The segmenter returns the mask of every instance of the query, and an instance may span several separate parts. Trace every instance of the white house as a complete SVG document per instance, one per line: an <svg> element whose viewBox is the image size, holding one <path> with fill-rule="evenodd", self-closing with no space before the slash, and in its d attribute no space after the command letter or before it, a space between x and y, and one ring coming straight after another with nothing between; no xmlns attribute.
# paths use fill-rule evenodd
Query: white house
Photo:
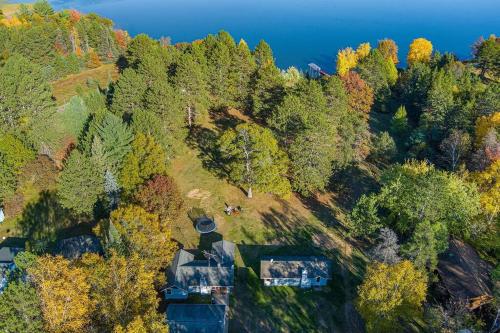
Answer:
<svg viewBox="0 0 500 333"><path fill-rule="evenodd" d="M332 272L331 273L332 261L324 257L314 256L268 256L261 259L260 277L264 282L264 286L294 286L303 288L307 288L321 286L325 286L331 278Z"/></svg>

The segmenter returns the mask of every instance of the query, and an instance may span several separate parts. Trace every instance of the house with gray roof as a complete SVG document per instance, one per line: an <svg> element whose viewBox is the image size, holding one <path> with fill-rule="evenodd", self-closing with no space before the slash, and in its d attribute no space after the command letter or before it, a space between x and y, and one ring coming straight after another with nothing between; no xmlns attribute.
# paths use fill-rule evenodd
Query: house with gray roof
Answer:
<svg viewBox="0 0 500 333"><path fill-rule="evenodd" d="M197 293L207 295L213 292L226 293L230 293L234 284L234 258L235 244L224 240L212 244L212 251L204 253L207 260L196 260L194 255L188 251L182 250L178 251L175 256L172 264L167 273L168 284L164 291L166 299L186 299L188 295Z"/></svg>
<svg viewBox="0 0 500 333"><path fill-rule="evenodd" d="M332 261L326 258L319 256L266 256L261 259L260 277L264 282L264 286L293 286L305 288L325 286L332 277Z"/></svg>
<svg viewBox="0 0 500 333"><path fill-rule="evenodd" d="M227 306L216 304L172 304L167 307L167 311L166 315L170 333L227 333L228 329Z"/></svg>
<svg viewBox="0 0 500 333"><path fill-rule="evenodd" d="M15 269L14 259L16 255L24 250L23 248L9 247L5 246L0 248L0 293L5 289L8 280L8 276L11 271Z"/></svg>
<svg viewBox="0 0 500 333"><path fill-rule="evenodd" d="M55 249L55 254L61 255L67 259L77 259L81 257L86 253L93 253L102 254L103 252L100 242L98 238L92 235L83 235L60 240L57 243Z"/></svg>

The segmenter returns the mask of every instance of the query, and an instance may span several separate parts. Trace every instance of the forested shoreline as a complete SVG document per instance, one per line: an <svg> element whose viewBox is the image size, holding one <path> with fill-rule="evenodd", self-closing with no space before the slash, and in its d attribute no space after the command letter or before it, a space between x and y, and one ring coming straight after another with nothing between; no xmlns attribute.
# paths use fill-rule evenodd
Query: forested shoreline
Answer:
<svg viewBox="0 0 500 333"><path fill-rule="evenodd" d="M0 332L168 332L158 294L166 282L165 271L180 245L176 234L180 221L189 209L170 165L189 148L198 152L204 168L222 182L240 188L250 202L254 196L271 194L281 203L296 197L305 202L344 191L346 170L368 165L372 173L370 186L352 198L352 204L341 207L340 222L327 221L325 229L341 227L343 239L364 254L366 271L352 300L368 332L454 332L466 328L474 332L488 332L499 309L500 267L500 38L493 35L472 45L472 59L460 62L453 54L435 52L429 39L415 38L407 55L398 54L398 46L390 38L338 51L335 74L311 78L296 68L278 69L270 46L263 40L254 49L223 31L200 40L172 45L167 37L157 41L143 34L131 38L107 19L71 10L55 12L45 0L28 7L23 4L15 15L6 18L0 11L0 205L11 228L0 235L21 238L25 250L15 257L15 269L8 274L8 284L0 295ZM464 310L465 305L446 300L436 291L439 281L437 263L454 238L471 245L490 266L491 296L483 306L473 311ZM115 63L120 77L105 87L92 80L64 105L57 107L51 82L108 63ZM57 255L59 239L91 233L101 241L103 254L86 254L74 260ZM406 56L407 68L397 67L401 56ZM354 189L358 180L353 178L350 183Z"/></svg>

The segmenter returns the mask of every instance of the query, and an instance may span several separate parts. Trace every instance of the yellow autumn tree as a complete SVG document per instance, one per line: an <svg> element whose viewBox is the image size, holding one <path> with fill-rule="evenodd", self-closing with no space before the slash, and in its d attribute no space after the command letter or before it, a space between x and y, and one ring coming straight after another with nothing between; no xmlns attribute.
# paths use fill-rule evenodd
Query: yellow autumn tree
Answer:
<svg viewBox="0 0 500 333"><path fill-rule="evenodd" d="M90 297L95 303L93 318L94 326L103 332L132 333L166 332L166 327L163 323L162 315L156 312L159 301L154 285L155 272L146 269L144 261L135 252L126 258L111 250L107 259L95 254L88 254L83 256L80 265L87 272L89 284L91 285Z"/></svg>
<svg viewBox="0 0 500 333"><path fill-rule="evenodd" d="M370 54L371 48L370 43L363 43L359 45L356 51L357 58L357 62L358 61L364 58Z"/></svg>
<svg viewBox="0 0 500 333"><path fill-rule="evenodd" d="M25 24L25 22L17 17L18 16L11 16L13 17L4 18L0 20L0 25L3 25L7 27L15 27L20 26Z"/></svg>
<svg viewBox="0 0 500 333"><path fill-rule="evenodd" d="M407 58L408 66L418 62L429 62L431 58L433 49L432 43L428 40L424 38L418 38L414 39L410 46L409 51Z"/></svg>
<svg viewBox="0 0 500 333"><path fill-rule="evenodd" d="M500 129L500 112L496 112L488 116L483 116L479 117L476 121L475 130L475 142L478 147L482 144L483 140L488 133L492 128L496 129Z"/></svg>
<svg viewBox="0 0 500 333"><path fill-rule="evenodd" d="M478 186L480 193L480 201L484 212L490 221L494 219L500 213L500 160L496 160L488 167L484 171L472 173L472 177Z"/></svg>
<svg viewBox="0 0 500 333"><path fill-rule="evenodd" d="M171 236L171 230L162 223L156 214L149 213L139 206L129 205L115 210L111 215L110 219L125 244L128 248L128 252L137 254L144 262L146 269L157 272L162 268L165 268L172 260L177 247Z"/></svg>
<svg viewBox="0 0 500 333"><path fill-rule="evenodd" d="M359 289L359 294L356 306L365 321L368 332L398 332L402 320L415 318L421 315L422 305L425 299L427 291L427 274L416 269L411 262L406 260L393 265L389 265L381 263L376 263L369 266L364 280Z"/></svg>
<svg viewBox="0 0 500 333"><path fill-rule="evenodd" d="M69 261L61 257L44 256L38 258L36 264L28 269L29 277L34 283L41 300L42 306L43 317L46 330L51 333L64 333L83 332L90 321L90 314L93 307L93 303L89 297L90 286L87 281L87 277L84 270L71 264Z"/></svg>
<svg viewBox="0 0 500 333"><path fill-rule="evenodd" d="M357 53L351 48L349 47L339 51L337 55L337 59L336 70L338 75L341 76L345 76L352 68L356 67L358 59Z"/></svg>

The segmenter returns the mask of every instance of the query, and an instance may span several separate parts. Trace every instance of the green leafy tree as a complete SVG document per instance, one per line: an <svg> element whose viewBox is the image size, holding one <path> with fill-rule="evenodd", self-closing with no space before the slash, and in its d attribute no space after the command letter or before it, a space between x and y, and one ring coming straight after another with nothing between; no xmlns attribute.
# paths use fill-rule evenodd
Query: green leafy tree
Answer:
<svg viewBox="0 0 500 333"><path fill-rule="evenodd" d="M44 326L40 300L35 289L27 282L15 281L9 283L5 290L0 294L0 331L7 333L44 333Z"/></svg>
<svg viewBox="0 0 500 333"><path fill-rule="evenodd" d="M41 68L20 55L14 55L9 57L4 66L0 68L0 129L14 129L18 130L28 124L28 127L37 119L48 117L53 109L54 103L52 99L52 91L51 87L44 77Z"/></svg>
<svg viewBox="0 0 500 333"><path fill-rule="evenodd" d="M166 170L167 161L165 153L161 146L150 136L138 133L132 143L132 149L125 158L120 177L120 181L125 191L130 194L134 190L140 185L156 174L164 174Z"/></svg>
<svg viewBox="0 0 500 333"><path fill-rule="evenodd" d="M370 54L361 60L357 66L357 70L362 78L367 82L374 91L375 97L378 102L385 102L391 96L391 88L396 82L398 74L394 62L390 59L385 59L381 52L375 49L370 52Z"/></svg>
<svg viewBox="0 0 500 333"><path fill-rule="evenodd" d="M302 81L285 97L283 101L268 119L269 125L275 130L290 156L290 173L293 189L304 195L309 195L318 190L324 190L333 171L333 164L337 151L336 119L331 113L335 110L329 110L327 100L321 86L316 81Z"/></svg>
<svg viewBox="0 0 500 333"><path fill-rule="evenodd" d="M33 13L37 14L43 17L47 17L54 14L54 10L50 4L47 0L37 0L33 5Z"/></svg>
<svg viewBox="0 0 500 333"><path fill-rule="evenodd" d="M374 159L387 162L391 160L397 153L397 149L396 144L394 140L388 132L385 131L373 136L372 144L371 155Z"/></svg>
<svg viewBox="0 0 500 333"><path fill-rule="evenodd" d="M500 76L500 38L493 35L485 40L480 40L478 44L474 50L474 59L480 69L483 76L487 73L490 73L495 76Z"/></svg>
<svg viewBox="0 0 500 333"><path fill-rule="evenodd" d="M289 181L285 177L288 167L288 159L285 153L279 149L277 141L270 130L253 124L241 124L234 129L230 129L224 132L219 141L220 151L226 162L227 169L230 179L237 184L246 188L248 197L252 199L253 193L253 189L263 192L270 192L281 196L285 196L289 195L291 190Z"/></svg>
<svg viewBox="0 0 500 333"><path fill-rule="evenodd" d="M372 194L368 195L363 194L360 198L356 203L349 216L351 227L351 231L354 236L369 236L373 234L380 229L383 225L381 220L378 215L378 209L379 205L377 196Z"/></svg>
<svg viewBox="0 0 500 333"><path fill-rule="evenodd" d="M403 246L402 251L406 256L412 260L416 268L424 270L425 269L431 272L435 269L438 261L438 254L444 251L448 246L448 232L445 225L439 224L431 224L429 221L425 220L416 226L415 230L409 242Z"/></svg>
<svg viewBox="0 0 500 333"><path fill-rule="evenodd" d="M469 236L474 233L474 220L480 212L479 194L476 186L465 181L453 174L438 170L425 162L410 161L402 165L396 165L385 172L382 177L382 188L378 197L380 206L389 212L389 220L394 223L398 230L403 233L413 231L418 223L427 220L433 224L443 224L454 234Z"/></svg>
<svg viewBox="0 0 500 333"><path fill-rule="evenodd" d="M0 137L0 153L3 157L3 161L10 167L15 174L19 173L22 167L23 167L29 162L34 159L34 152L26 147L21 140L11 134L2 134Z"/></svg>
<svg viewBox="0 0 500 333"><path fill-rule="evenodd" d="M61 173L57 185L57 195L62 206L69 209L78 214L92 214L95 205L102 195L104 191L104 178L92 160L75 149L69 157L62 172Z"/></svg>

